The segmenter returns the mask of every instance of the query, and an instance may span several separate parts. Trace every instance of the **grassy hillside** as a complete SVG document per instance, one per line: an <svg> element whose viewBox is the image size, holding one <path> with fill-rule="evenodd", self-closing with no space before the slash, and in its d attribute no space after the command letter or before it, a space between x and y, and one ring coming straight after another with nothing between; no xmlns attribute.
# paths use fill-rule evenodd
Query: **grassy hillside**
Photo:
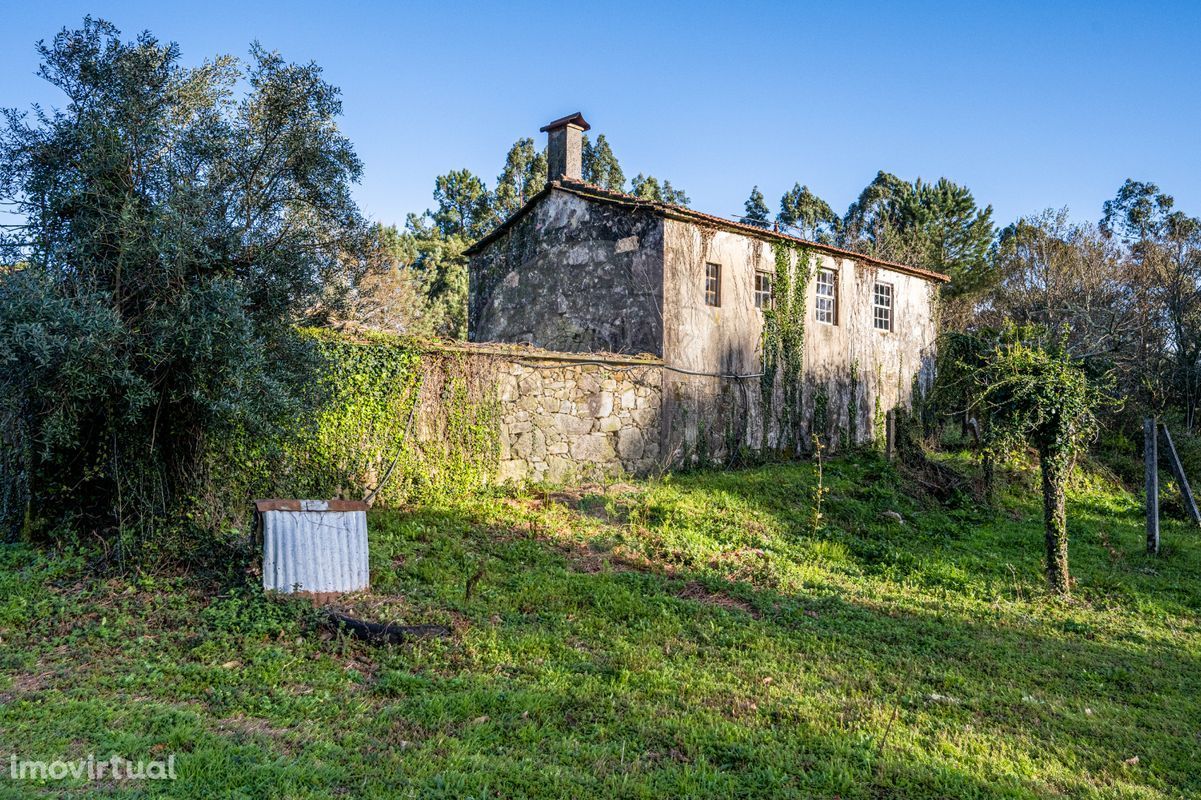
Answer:
<svg viewBox="0 0 1201 800"><path fill-rule="evenodd" d="M813 464L775 466L571 492L529 492L407 512L372 512L373 593L346 602L363 618L449 624L454 636L395 647L373 647L324 632L303 603L267 600L251 588L204 590L180 579L93 579L79 555L44 556L21 546L0 549L0 752L38 758L117 753L137 759L178 753L178 782L104 787L119 796L226 797L1048 797L1176 798L1201 793L1201 531L1165 522L1163 557L1146 557L1138 500L1100 478L1078 480L1068 504L1076 595L1069 604L1047 598L1041 579L1041 508L1032 473L1019 471L997 509L944 510L921 501L887 465L865 457L827 463L825 517L819 530L812 526ZM69 780L48 783L45 792L97 790ZM0 795L25 796L32 788L3 779Z"/></svg>

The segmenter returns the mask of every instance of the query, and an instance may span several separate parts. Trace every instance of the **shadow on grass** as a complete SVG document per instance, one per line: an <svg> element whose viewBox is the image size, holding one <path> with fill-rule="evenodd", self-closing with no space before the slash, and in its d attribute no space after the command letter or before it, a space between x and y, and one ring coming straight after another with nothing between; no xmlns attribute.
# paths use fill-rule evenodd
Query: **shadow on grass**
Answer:
<svg viewBox="0 0 1201 800"><path fill-rule="evenodd" d="M479 505L371 514L373 593L361 600L365 615L453 625L454 638L385 649L305 635L270 603L176 595L171 586L150 604L116 586L63 591L52 604L14 614L5 642L34 648L51 660L13 664L40 673L40 685L12 680L0 718L0 742L88 750L128 743L131 755L169 742L186 744L185 784L128 789L188 798L250 792L251 796L488 796L891 797L1184 796L1201 790L1198 777L1201 681L1195 621L1164 619L1115 626L1084 608L1010 602L1003 607L958 601L955 589L862 581L854 595L836 582L786 591L724 579L713 571L615 552L603 526L612 520L581 511L597 538L562 535L556 515L508 513ZM970 582L994 565L966 561L977 538L1008 560L1020 555L1037 565L1037 524L1000 522L953 534L872 526L882 498L911 518L933 514L887 476L851 466L842 475L830 518L899 549L907 547L938 567L962 567ZM688 492L730 495L729 515L750 507L790 533L803 523L805 481L791 473L766 470L727 478L702 475L677 480ZM1108 524L1124 549L1137 531L1100 506L1080 514L1086 536ZM1099 543L1072 551L1084 581L1113 569ZM138 620L127 630L113 628L112 618L139 614L141 605L171 624ZM1151 604L1157 583L1126 564L1136 575L1134 597ZM82 615L76 625L47 627L44 609L65 620ZM136 695L142 712L121 712L120 701Z"/></svg>
<svg viewBox="0 0 1201 800"><path fill-rule="evenodd" d="M779 593L672 566L670 575L636 567L595 547L581 557L578 544L563 547L534 529L498 528L481 513L423 511L392 516L379 543L384 552L408 552L403 569L376 582L465 618L464 645L485 639L494 650L480 667L500 672L476 685L475 691L506 693L518 686L547 691L546 677L564 671L597 690L588 696L562 693L561 720L546 723L563 731L601 731L639 721L624 733L648 753L677 748L684 760L762 776L781 769L787 785L851 797L870 795L872 788L916 796L1020 796L1137 784L1174 794L1201 787L1190 766L1197 761L1201 666L1192 651L1136 636L1113 642L1087 622L1006 615L970 619L963 610L939 609L934 595L918 603ZM469 566L485 562L488 575L474 599L458 588ZM755 699L771 674L792 685L782 696ZM875 757L893 708L898 718L882 762ZM748 762L740 766L723 753L733 737ZM1135 773L1123 762L1136 754L1144 766ZM1004 752L995 762L979 754L980 749ZM838 788L837 774L850 775L850 789Z"/></svg>

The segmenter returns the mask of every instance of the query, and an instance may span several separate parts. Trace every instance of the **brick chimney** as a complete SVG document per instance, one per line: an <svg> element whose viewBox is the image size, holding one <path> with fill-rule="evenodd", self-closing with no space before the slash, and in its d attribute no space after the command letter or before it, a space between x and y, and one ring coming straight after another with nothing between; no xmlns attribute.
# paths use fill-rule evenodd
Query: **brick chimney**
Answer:
<svg viewBox="0 0 1201 800"><path fill-rule="evenodd" d="M582 181L582 134L591 128L580 112L556 120L539 129L548 134L548 181L563 179Z"/></svg>

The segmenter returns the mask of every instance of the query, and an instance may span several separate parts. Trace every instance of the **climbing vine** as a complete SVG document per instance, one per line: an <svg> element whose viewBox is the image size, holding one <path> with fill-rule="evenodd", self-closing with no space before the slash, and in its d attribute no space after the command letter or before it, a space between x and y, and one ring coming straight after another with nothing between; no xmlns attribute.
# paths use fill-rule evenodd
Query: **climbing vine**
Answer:
<svg viewBox="0 0 1201 800"><path fill-rule="evenodd" d="M886 425L886 413L882 403L883 386L882 365L877 362L875 379L876 387L872 423L873 427L872 431L873 447L881 452L885 451L887 434Z"/></svg>
<svg viewBox="0 0 1201 800"><path fill-rule="evenodd" d="M419 343L382 333L348 336L327 330L305 329L302 337L319 352L322 369L313 378L312 390L319 395L318 411L312 419L301 420L283 441L264 441L248 435L226 443L214 454L215 476L242 498L272 496L361 499L376 489L375 504L387 506L459 495L485 482L495 470L499 456L499 406L488 361L451 352L433 352Z"/></svg>
<svg viewBox="0 0 1201 800"><path fill-rule="evenodd" d="M947 335L939 378L943 398L959 398L967 411L983 419L981 442L987 455L997 459L1032 446L1038 453L1044 499L1046 575L1050 590L1063 596L1070 593L1065 496L1066 482L1076 460L1096 431L1095 410L1107 401L1103 383L1091 382L1082 365L1066 351L1066 334L1057 339L1040 327L1011 325L1001 329Z"/></svg>
<svg viewBox="0 0 1201 800"><path fill-rule="evenodd" d="M779 432L778 445L781 450L798 453L802 444L802 413L805 326L807 286L812 274L813 256L806 248L795 242L778 241L773 243L774 267L772 289L773 307L765 312L762 347L763 367L760 386L763 412L763 449L767 450L775 393L778 386L782 396L778 418Z"/></svg>
<svg viewBox="0 0 1201 800"><path fill-rule="evenodd" d="M848 425L848 439L851 446L855 446L858 442L858 435L860 408L860 386L859 363L857 358L852 360L850 368L849 387L849 393L847 405Z"/></svg>

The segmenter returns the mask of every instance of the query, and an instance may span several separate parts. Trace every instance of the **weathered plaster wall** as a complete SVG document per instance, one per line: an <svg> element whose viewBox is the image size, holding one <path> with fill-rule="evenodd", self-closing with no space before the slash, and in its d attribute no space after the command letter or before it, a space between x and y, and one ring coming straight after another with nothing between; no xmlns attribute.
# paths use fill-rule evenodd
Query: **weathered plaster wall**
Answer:
<svg viewBox="0 0 1201 800"><path fill-rule="evenodd" d="M775 252L771 242L751 235L658 216L652 210L596 201L556 189L472 259L469 328L472 341L523 342L562 352L648 353L661 356L666 367L641 373L639 393L657 381L657 415L653 423L644 404L618 411L642 411L637 434L627 434L627 452L617 453L616 430L600 430L600 422L569 424L570 433L551 435L555 452L548 452L548 416L583 402L578 380L566 377L545 386L523 375L528 389L508 392L529 416L507 418L506 476L558 479L567 467L563 436L580 437L580 452L593 448L585 463L616 465L635 474L649 470L652 449L657 463L671 465L697 460L726 461L739 450L804 448L816 431L830 447L871 441L880 434L884 412L911 403L915 384L927 388L933 376L936 286L921 277L811 250L804 304L804 362L800 406L786 401L780 380L770 386L766 410L761 380L764 315L754 304L755 270L775 274ZM816 321L814 269L819 265L839 273L838 322L832 326ZM894 328L889 332L873 328L872 287L877 278L894 286ZM714 308L705 304L705 266L708 261L722 265L721 306ZM634 436L645 443L642 455L632 456ZM604 423L606 428L629 422L620 415ZM601 432L612 437L607 447L601 445Z"/></svg>
<svg viewBox="0 0 1201 800"><path fill-rule="evenodd" d="M711 378L664 373L664 449L680 458L699 453L722 461L739 445L758 450L764 442L764 412L758 374L762 369L763 312L754 306L754 278L756 270L775 275L775 253L770 243L750 236L668 219L665 224L664 362L688 370L746 377ZM936 291L931 283L914 276L812 251L806 290L802 420L803 442L812 434L817 397L824 394L827 411L825 437L831 444L872 441L882 412L911 403L915 379L926 385L931 378L936 327L934 310ZM811 275L818 266L839 273L839 314L836 326L816 322L816 284ZM875 330L872 318L872 287L877 278L894 286L894 330ZM721 307L705 304L705 264L721 264ZM766 416L768 447L780 446L780 408L773 407ZM779 385L773 395L773 406L783 401Z"/></svg>
<svg viewBox="0 0 1201 800"><path fill-rule="evenodd" d="M527 342L540 347L567 352L602 351L627 354L661 354L662 243L663 221L651 212L592 202L571 193L554 190L483 251L472 257L470 267L469 338L477 342Z"/></svg>
<svg viewBox="0 0 1201 800"><path fill-rule="evenodd" d="M854 431L857 444L882 434L883 413L898 407L910 407L915 387L927 391L932 383L936 327L936 291L931 283L918 277L851 260L821 256L820 267L837 271L839 291L839 317L837 325L818 323L815 318L816 282L811 279L807 296L805 406L812 409L815 394L824 389L829 399L829 426L825 434L832 439L845 437ZM893 285L893 330L886 331L874 329L872 295L877 280ZM852 383L852 364L857 379Z"/></svg>

